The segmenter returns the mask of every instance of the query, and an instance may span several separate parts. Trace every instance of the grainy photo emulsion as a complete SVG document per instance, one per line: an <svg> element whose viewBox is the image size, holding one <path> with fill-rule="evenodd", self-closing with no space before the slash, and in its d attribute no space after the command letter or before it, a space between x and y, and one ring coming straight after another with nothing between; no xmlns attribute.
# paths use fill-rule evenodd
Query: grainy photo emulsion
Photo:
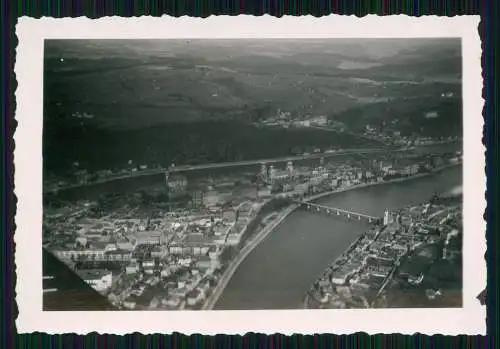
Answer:
<svg viewBox="0 0 500 349"><path fill-rule="evenodd" d="M417 39L316 39L46 40L44 49L43 218L43 286L45 310L119 310L280 309L462 307L462 85L461 42L460 38Z"/></svg>
<svg viewBox="0 0 500 349"><path fill-rule="evenodd" d="M20 42L16 62L17 93L15 169L16 221L17 325L20 331L98 333L291 333L408 333L483 334L486 311L475 297L485 288L484 155L482 141L480 44L476 18L342 17L281 19L249 16L208 18L21 20L17 33Z"/></svg>

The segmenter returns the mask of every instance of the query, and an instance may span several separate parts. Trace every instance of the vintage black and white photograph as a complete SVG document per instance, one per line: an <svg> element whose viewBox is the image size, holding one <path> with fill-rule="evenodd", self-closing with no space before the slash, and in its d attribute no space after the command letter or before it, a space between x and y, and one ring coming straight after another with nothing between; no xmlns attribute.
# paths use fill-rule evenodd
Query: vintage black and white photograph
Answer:
<svg viewBox="0 0 500 349"><path fill-rule="evenodd" d="M105 308L150 310L414 307L460 307L462 303L462 125L461 40L445 39L344 39L140 40L45 40L44 75L44 178L44 310Z"/></svg>
<svg viewBox="0 0 500 349"><path fill-rule="evenodd" d="M463 42L460 37L370 38L178 38L158 39L110 38L44 39L43 44L42 218L42 277L43 311L103 311L298 310L460 308L464 307L464 107ZM471 232L484 240L484 231Z"/></svg>

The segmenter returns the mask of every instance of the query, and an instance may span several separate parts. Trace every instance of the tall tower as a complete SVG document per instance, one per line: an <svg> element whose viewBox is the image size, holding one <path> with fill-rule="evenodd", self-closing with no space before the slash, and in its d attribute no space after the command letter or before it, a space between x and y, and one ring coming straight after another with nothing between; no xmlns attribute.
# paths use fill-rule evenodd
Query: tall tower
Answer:
<svg viewBox="0 0 500 349"><path fill-rule="evenodd" d="M269 168L268 174L269 180L273 181L275 177L276 173L276 171L273 165L270 165Z"/></svg>
<svg viewBox="0 0 500 349"><path fill-rule="evenodd" d="M260 176L262 180L266 181L268 176L267 170L267 166L266 163L261 163L261 165Z"/></svg>
<svg viewBox="0 0 500 349"><path fill-rule="evenodd" d="M389 222L389 212L387 208L386 208L384 212L383 223L384 226L387 226Z"/></svg>
<svg viewBox="0 0 500 349"><path fill-rule="evenodd" d="M293 161L292 163L292 161L288 161L287 164L287 170L289 177L293 177L294 173Z"/></svg>

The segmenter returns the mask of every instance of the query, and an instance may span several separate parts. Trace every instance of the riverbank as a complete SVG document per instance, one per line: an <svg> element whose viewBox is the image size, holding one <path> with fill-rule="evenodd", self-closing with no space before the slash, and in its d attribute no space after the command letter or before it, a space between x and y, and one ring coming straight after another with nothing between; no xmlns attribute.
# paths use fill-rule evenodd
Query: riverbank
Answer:
<svg viewBox="0 0 500 349"><path fill-rule="evenodd" d="M333 153L317 153L306 155L295 155L272 158L268 158L229 162L178 166L172 169L164 168L158 168L141 170L136 172L129 172L125 174L115 174L108 177L98 179L94 181L83 183L75 183L63 185L55 187L46 188L43 192L44 195L49 194L58 194L69 190L104 184L117 181L141 177L163 175L166 171L175 172L195 171L235 167L254 166L263 163L272 163L279 162L283 163L289 161L302 161L322 158L328 158L340 156L347 156L353 154L366 154L384 152L389 150L385 147L382 148L347 149ZM392 151L406 151L403 149L397 148Z"/></svg>
<svg viewBox="0 0 500 349"><path fill-rule="evenodd" d="M216 287L216 291L214 291L213 297L209 297L209 299L203 308L205 310L209 310L213 308L222 294L225 288L241 263L249 254L270 233L275 230L275 228L299 206L296 206L279 215L279 222L276 224L272 224L272 228L268 226L258 233L257 237L250 244L243 249L237 257L237 261L234 262L234 268L232 262L230 267L224 272L223 277L224 280L219 283ZM428 173L424 173L412 176L394 179L382 182L364 184L322 193L307 198L307 201L315 200L319 198L365 187L398 182L408 181L432 175L448 168L457 166L461 164L451 164L436 169ZM246 251L246 248L251 246L251 250ZM351 247L358 239L350 244ZM349 248L343 252L349 250Z"/></svg>
<svg viewBox="0 0 500 349"><path fill-rule="evenodd" d="M235 272L243 260L257 247L259 243L267 237L269 233L275 229L284 219L299 206L294 205L286 209L278 215L274 221L266 226L243 248L235 259L231 262L226 270L223 274L218 284L211 295L202 308L202 310L212 310Z"/></svg>
<svg viewBox="0 0 500 349"><path fill-rule="evenodd" d="M370 245L376 241L379 236L386 234L384 241L395 241L399 239L395 234L394 226L389 225L389 228L381 227L374 232L372 229L371 236L367 241L363 242L365 235L370 232L366 232L352 243L349 247L332 262L328 264L319 276L315 280L310 287L308 292L304 295L303 302L303 309L317 308L310 303L315 301L315 295L319 289L330 294L335 288L332 283L330 286L318 286L322 281L331 279L333 275L329 272L334 272L337 266L344 263L346 259L357 259L359 262L359 257L363 252L359 251L367 251ZM377 286L376 295L368 307L373 307L374 302L383 292L392 280L399 265L402 258L406 258L408 252L404 252L396 257L390 270L381 284ZM428 215L426 222L435 219L438 223L443 212L449 211L449 208L444 209L437 207L435 212ZM426 240L418 241L411 240L412 247L407 247L412 250L420 245L426 243L434 247L435 241L429 244ZM417 205L405 206L406 211L419 206L424 207L428 201L426 200ZM432 172L434 174L448 168L452 168L459 164L454 164L441 167ZM367 281L366 275L369 275L370 271L362 277ZM359 282L360 278L358 274L355 283ZM353 257L351 253L356 250ZM417 177L425 177L425 174ZM357 274L361 270L357 269ZM412 235L412 239L416 238ZM370 253L374 253L372 249ZM407 238L409 234L404 237Z"/></svg>
<svg viewBox="0 0 500 349"><path fill-rule="evenodd" d="M396 178L380 182L368 183L361 184L339 189L337 189L321 193L316 194L310 197L306 198L302 201L309 202L328 196L352 190L392 183L402 182L415 179L421 178L432 175L444 170L458 166L462 165L461 161L459 163L453 164L444 165L426 173L418 173L420 174L404 177Z"/></svg>
<svg viewBox="0 0 500 349"><path fill-rule="evenodd" d="M338 264L338 261L346 257L346 255L354 249L360 242L363 238L363 235L355 239L342 254L333 261L328 267L324 269L320 276L315 279L315 280L319 280L327 274L328 270L334 266ZM304 309L308 309L309 299L309 292L307 292L305 298L304 297L303 307ZM310 291L314 289L314 284L310 287Z"/></svg>

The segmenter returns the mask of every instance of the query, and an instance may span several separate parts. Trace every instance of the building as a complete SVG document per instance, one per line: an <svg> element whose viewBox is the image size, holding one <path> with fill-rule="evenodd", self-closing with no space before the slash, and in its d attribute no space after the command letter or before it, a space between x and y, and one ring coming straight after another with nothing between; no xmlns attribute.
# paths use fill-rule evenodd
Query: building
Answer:
<svg viewBox="0 0 500 349"><path fill-rule="evenodd" d="M210 245L202 242L196 242L184 242L179 244L171 245L168 250L171 255L182 256L189 256L206 255L210 249Z"/></svg>
<svg viewBox="0 0 500 349"><path fill-rule="evenodd" d="M167 178L167 187L169 194L170 197L174 197L182 196L186 194L188 182L186 177L182 175L178 174L170 174Z"/></svg>
<svg viewBox="0 0 500 349"><path fill-rule="evenodd" d="M167 255L168 251L168 249L160 246L155 246L151 251L151 257L154 258L163 258Z"/></svg>
<svg viewBox="0 0 500 349"><path fill-rule="evenodd" d="M230 222L234 222L236 219L236 211L232 209L228 209L230 210L224 210L222 213L222 218L227 221Z"/></svg>
<svg viewBox="0 0 500 349"><path fill-rule="evenodd" d="M385 164L381 162L380 164L381 166L380 168L383 173L386 174L390 174L394 171L393 168L392 164Z"/></svg>
<svg viewBox="0 0 500 349"><path fill-rule="evenodd" d="M303 183L295 185L294 190L296 192L300 194L304 194L308 192L309 188L309 183Z"/></svg>
<svg viewBox="0 0 500 349"><path fill-rule="evenodd" d="M409 166L411 168L409 169L410 175L414 175L418 173L420 169L420 165L418 164L413 164Z"/></svg>
<svg viewBox="0 0 500 349"><path fill-rule="evenodd" d="M125 241L118 241L117 240L116 245L119 250L133 251L134 250L136 245L136 241L134 240L133 242L128 240L123 240Z"/></svg>
<svg viewBox="0 0 500 349"><path fill-rule="evenodd" d="M288 161L286 166L286 170L290 178L294 177L295 173L293 165L293 163L292 161Z"/></svg>
<svg viewBox="0 0 500 349"><path fill-rule="evenodd" d="M380 259L372 257L368 257L365 263L367 272L371 273L375 275L385 277L389 274L393 267L393 265L392 261L383 259Z"/></svg>
<svg viewBox="0 0 500 349"><path fill-rule="evenodd" d="M86 249L80 249L78 250L74 249L70 250L62 249L52 250L51 252L59 258L59 259L67 261L72 260L80 260L84 259L89 260L104 260L106 251L102 248L103 249L91 248Z"/></svg>
<svg viewBox="0 0 500 349"><path fill-rule="evenodd" d="M267 165L264 163L261 164L260 175L259 173L261 180L266 181L267 181L268 177L268 174Z"/></svg>
<svg viewBox="0 0 500 349"><path fill-rule="evenodd" d="M169 253L173 255L182 255L184 251L183 250L183 246L180 244L176 244L174 245L170 245L169 248Z"/></svg>
<svg viewBox="0 0 500 349"><path fill-rule="evenodd" d="M287 170L278 170L273 168L273 172L271 173L270 178L271 182L279 181L283 181L289 179L291 176L290 172Z"/></svg>
<svg viewBox="0 0 500 349"><path fill-rule="evenodd" d="M196 261L196 267L200 269L209 269L214 264L214 260L213 260L208 256L200 256Z"/></svg>
<svg viewBox="0 0 500 349"><path fill-rule="evenodd" d="M90 270L78 270L77 273L80 277L83 280L97 291L100 292L105 292L111 287L112 283L112 273L109 271L101 269L92 269Z"/></svg>
<svg viewBox="0 0 500 349"><path fill-rule="evenodd" d="M335 178L331 180L330 186L333 188L337 188L339 183L337 182L339 181Z"/></svg>
<svg viewBox="0 0 500 349"><path fill-rule="evenodd" d="M87 245L88 240L86 236L79 236L75 239L75 243L76 245L85 246Z"/></svg>
<svg viewBox="0 0 500 349"><path fill-rule="evenodd" d="M156 266L155 261L153 260L146 260L142 262L142 267L145 274L151 275L154 273Z"/></svg>
<svg viewBox="0 0 500 349"><path fill-rule="evenodd" d="M169 277L172 273L172 268L168 267L165 267L161 270L160 275L160 276L164 278Z"/></svg>
<svg viewBox="0 0 500 349"><path fill-rule="evenodd" d="M311 119L310 118L310 123L319 126L323 126L327 125L327 117L325 116L317 116L319 117L315 117Z"/></svg>
<svg viewBox="0 0 500 349"><path fill-rule="evenodd" d="M335 271L332 275L330 280L333 285L341 285L345 284L350 276L356 273L357 270L354 267L350 266L345 266Z"/></svg>
<svg viewBox="0 0 500 349"><path fill-rule="evenodd" d="M162 243L163 241L163 235L161 232L157 231L139 231L135 233L136 244L139 245L158 245Z"/></svg>
<svg viewBox="0 0 500 349"><path fill-rule="evenodd" d="M204 295L202 291L201 293L201 290L195 289L187 294L187 304L191 306L195 305L202 301L204 299Z"/></svg>
<svg viewBox="0 0 500 349"><path fill-rule="evenodd" d="M276 170L273 165L270 165L268 169L268 177L270 181L271 181L275 180L277 172L276 171Z"/></svg>
<svg viewBox="0 0 500 349"><path fill-rule="evenodd" d="M161 302L164 303L167 307L174 308L178 308L182 302L182 298L181 298L177 296L171 296L173 297L169 297L165 302Z"/></svg>
<svg viewBox="0 0 500 349"><path fill-rule="evenodd" d="M216 246L211 246L213 247L210 247L208 254L211 259L218 259L221 253L220 247Z"/></svg>
<svg viewBox="0 0 500 349"><path fill-rule="evenodd" d="M389 224L389 212L387 208L386 208L384 212L383 221L383 225L386 226Z"/></svg>
<svg viewBox="0 0 500 349"><path fill-rule="evenodd" d="M301 121L295 121L294 124L293 122L294 126L299 127L310 127L310 123L311 124L309 120L305 120Z"/></svg>
<svg viewBox="0 0 500 349"><path fill-rule="evenodd" d="M241 235L239 234L228 234L226 241L227 246L228 245L235 246L239 244L241 240Z"/></svg>
<svg viewBox="0 0 500 349"><path fill-rule="evenodd" d="M151 259L152 260L144 260L142 263L142 267L146 269L147 268L154 268L155 264L155 261Z"/></svg>
<svg viewBox="0 0 500 349"><path fill-rule="evenodd" d="M261 198L266 198L272 196L271 189L269 186L265 186L265 187L259 189L257 193L258 197Z"/></svg>
<svg viewBox="0 0 500 349"><path fill-rule="evenodd" d="M204 193L203 198L203 202L204 206L208 208L212 208L222 204L224 202L223 197L223 195L217 191L213 189L209 189L208 191Z"/></svg>
<svg viewBox="0 0 500 349"><path fill-rule="evenodd" d="M192 263L192 258L180 258L177 260L177 264L180 266L185 267L189 267Z"/></svg>
<svg viewBox="0 0 500 349"><path fill-rule="evenodd" d="M130 263L130 264L126 266L125 271L127 275L135 274L137 273L139 269L139 265L135 262L134 263Z"/></svg>
<svg viewBox="0 0 500 349"><path fill-rule="evenodd" d="M56 311L79 310L89 311L96 310L102 311L111 310L117 310L108 300L107 298L100 294L73 271L70 267L44 248L42 254L43 272L44 270L42 286L44 291L43 298L43 311ZM55 290L47 293L46 289L50 291Z"/></svg>
<svg viewBox="0 0 500 349"><path fill-rule="evenodd" d="M105 254L105 260L115 262L128 262L131 258L131 254L133 254L129 251L121 250L113 250L111 251L106 251Z"/></svg>

